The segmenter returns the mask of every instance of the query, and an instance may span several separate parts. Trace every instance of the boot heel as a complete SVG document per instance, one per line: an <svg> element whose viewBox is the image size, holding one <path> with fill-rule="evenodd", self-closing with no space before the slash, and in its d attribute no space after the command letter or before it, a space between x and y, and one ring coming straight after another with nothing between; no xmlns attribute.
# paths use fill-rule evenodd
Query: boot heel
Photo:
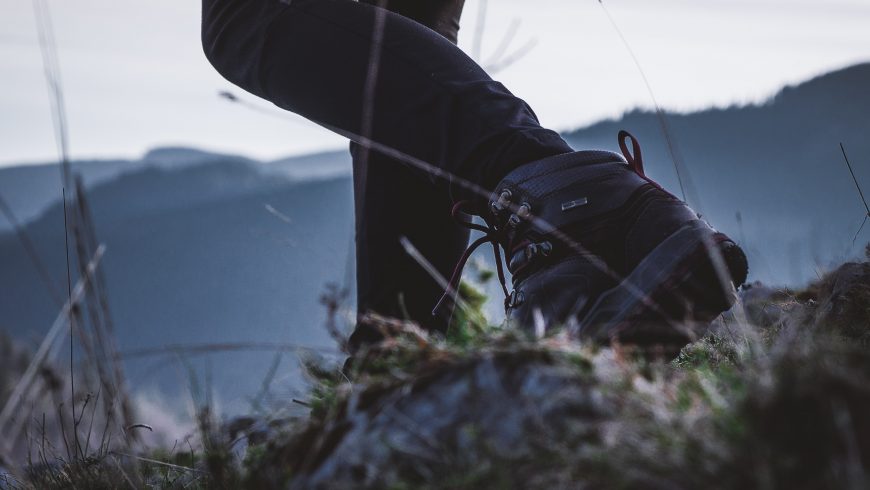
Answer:
<svg viewBox="0 0 870 490"><path fill-rule="evenodd" d="M616 341L639 344L685 344L703 334L708 322L730 307L736 299L735 287L745 282L748 268L745 256L739 246L725 236L716 232L701 220L688 223L663 241L615 288L603 294L580 323L579 335L600 342Z"/></svg>

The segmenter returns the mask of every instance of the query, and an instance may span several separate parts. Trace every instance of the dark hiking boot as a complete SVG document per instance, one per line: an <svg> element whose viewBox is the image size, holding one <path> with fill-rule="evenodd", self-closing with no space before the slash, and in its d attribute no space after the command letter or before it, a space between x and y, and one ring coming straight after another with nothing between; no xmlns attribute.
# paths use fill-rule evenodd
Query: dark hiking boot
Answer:
<svg viewBox="0 0 870 490"><path fill-rule="evenodd" d="M568 324L574 334L601 342L617 341L643 345L659 344L684 345L736 300L735 287L745 282L748 266L744 254L733 241L707 224L690 207L644 175L639 146L634 138L623 132L619 139L625 157L608 151L583 151L550 157L518 167L501 181L490 198L488 212L479 214L488 222L487 237L503 246L515 288L506 301L507 318L528 329ZM634 144L634 155L626 149L626 138Z"/></svg>

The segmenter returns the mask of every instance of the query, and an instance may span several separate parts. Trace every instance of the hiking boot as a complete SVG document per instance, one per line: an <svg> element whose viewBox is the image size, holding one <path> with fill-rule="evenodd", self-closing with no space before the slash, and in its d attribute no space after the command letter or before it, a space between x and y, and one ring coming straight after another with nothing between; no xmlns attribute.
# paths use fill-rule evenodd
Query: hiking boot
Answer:
<svg viewBox="0 0 870 490"><path fill-rule="evenodd" d="M490 197L487 212L479 212L488 224L485 237L504 248L514 288L505 303L508 319L528 329L567 324L575 335L601 342L616 341L641 345L658 344L685 345L737 299L735 288L746 280L748 265L742 250L727 236L715 230L682 201L645 176L639 146L632 136L622 131L619 142L625 156L606 151L582 151L554 156L521 166L504 177ZM626 139L633 143L633 154L627 150Z"/></svg>

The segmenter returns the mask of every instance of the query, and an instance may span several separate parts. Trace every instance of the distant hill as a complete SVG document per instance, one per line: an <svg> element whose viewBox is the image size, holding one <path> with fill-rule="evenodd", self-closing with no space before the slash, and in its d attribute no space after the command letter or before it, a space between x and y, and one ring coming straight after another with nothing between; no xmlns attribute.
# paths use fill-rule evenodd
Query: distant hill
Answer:
<svg viewBox="0 0 870 490"><path fill-rule="evenodd" d="M120 175L133 172L149 167L167 170L207 164L245 163L257 166L264 174L282 176L296 181L331 178L350 175L351 170L350 157L347 151L337 151L290 157L270 162L260 162L243 157L226 155L179 147L153 149L138 160L101 160L72 162L73 171L81 176L87 187L103 183ZM34 220L52 204L59 201L62 193L61 182L61 171L57 162L6 167L0 167L0 194L14 211L17 219L25 223ZM11 224L0 218L0 232L12 230Z"/></svg>
<svg viewBox="0 0 870 490"><path fill-rule="evenodd" d="M859 180L870 190L870 64L861 64L815 78L802 84L784 89L764 104L716 109L686 114L667 114L667 121L686 166L689 202L719 227L745 243L750 252L753 278L774 282L803 282L815 276L814 266L828 267L860 253L870 236L870 229L866 229L853 248L852 241L863 219L864 210L843 160L838 143L844 142ZM605 121L564 134L573 146L615 148L618 129L627 129L640 138L648 174L679 194L679 186L656 114L646 111L633 111L616 120ZM742 218L742 228L737 218L738 211Z"/></svg>
<svg viewBox="0 0 870 490"><path fill-rule="evenodd" d="M104 263L110 299L122 351L178 343L253 342L278 342L332 346L324 329L325 311L318 300L327 283L347 284L354 271L349 259L353 239L351 182L347 177L301 183L265 174L259 167L230 157L225 160L171 169L147 166L92 187L89 197L100 239L108 246ZM58 312L14 235L0 235L0 327L20 338L40 338ZM231 398L251 393L250 380L264 376L272 359L271 354L230 354L228 363L217 363L211 368L218 391ZM38 219L26 228L59 285L65 285L62 211L57 203ZM177 367L167 363L155 373L152 359L129 364L134 386L157 384L163 389L186 385L187 378L178 379Z"/></svg>
<svg viewBox="0 0 870 490"><path fill-rule="evenodd" d="M353 208L349 158L344 150L266 162L181 148L152 150L141 159L73 163L88 185L98 234L108 247L105 263L111 304L118 326L122 350L176 343L259 341L331 345L322 327L325 313L317 300L327 282L352 283ZM686 163L690 204L747 247L751 261L751 278L774 283L799 283L815 276L815 269L858 254L870 237L869 227L852 247L852 241L864 212L837 145L844 141L859 179L870 192L870 63L837 71L784 90L764 104L667 115L673 136ZM0 168L0 192L20 217L59 284L65 284L59 169L55 164ZM42 336L57 312L15 236L0 230L0 327L24 339ZM679 187L654 113L637 111L564 134L576 148L616 148L616 132L625 127L641 139L648 173L678 194ZM215 382L228 398L257 390L249 381L266 373L272 355L231 354L212 364ZM180 384L175 369L165 362L155 375L154 363L131 363L134 384L157 381L163 387Z"/></svg>
<svg viewBox="0 0 870 490"><path fill-rule="evenodd" d="M61 179L61 169L57 163L0 167L0 194L14 212L17 219L24 223L30 222L43 212L54 202L59 201L62 192ZM129 160L108 160L106 161L77 161L72 164L74 169L88 186L110 179L133 165ZM0 220L0 232L12 230L12 225L5 218Z"/></svg>
<svg viewBox="0 0 870 490"><path fill-rule="evenodd" d="M340 177L345 177L351 175L351 159L348 150L340 150L309 155L291 157L273 161L266 163L266 168L292 179L297 180L307 180Z"/></svg>

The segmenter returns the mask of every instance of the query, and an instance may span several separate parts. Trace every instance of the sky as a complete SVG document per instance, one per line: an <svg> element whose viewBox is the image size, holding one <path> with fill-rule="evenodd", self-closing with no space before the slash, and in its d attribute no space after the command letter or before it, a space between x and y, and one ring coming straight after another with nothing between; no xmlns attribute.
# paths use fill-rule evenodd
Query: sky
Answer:
<svg viewBox="0 0 870 490"><path fill-rule="evenodd" d="M269 108L271 104L244 93L221 78L205 60L199 41L200 2L196 0L48 0L53 18L69 122L70 153L73 158L138 157L154 146L186 146L244 155L265 160L346 146L344 140L296 116L275 117L224 101L216 94L228 89L248 102ZM632 48L661 107L681 111L763 101L783 86L796 83L827 71L870 60L870 0L604 0L605 7ZM478 29L482 0L467 0L459 45L486 67L493 68L492 58L512 23L520 22L507 53L531 45L525 55L493 75L532 106L545 126L560 130L575 128L640 107L651 107L653 101L640 74L598 0L500 0L487 2L484 29ZM0 166L53 161L57 156L32 4L30 0L0 0Z"/></svg>

